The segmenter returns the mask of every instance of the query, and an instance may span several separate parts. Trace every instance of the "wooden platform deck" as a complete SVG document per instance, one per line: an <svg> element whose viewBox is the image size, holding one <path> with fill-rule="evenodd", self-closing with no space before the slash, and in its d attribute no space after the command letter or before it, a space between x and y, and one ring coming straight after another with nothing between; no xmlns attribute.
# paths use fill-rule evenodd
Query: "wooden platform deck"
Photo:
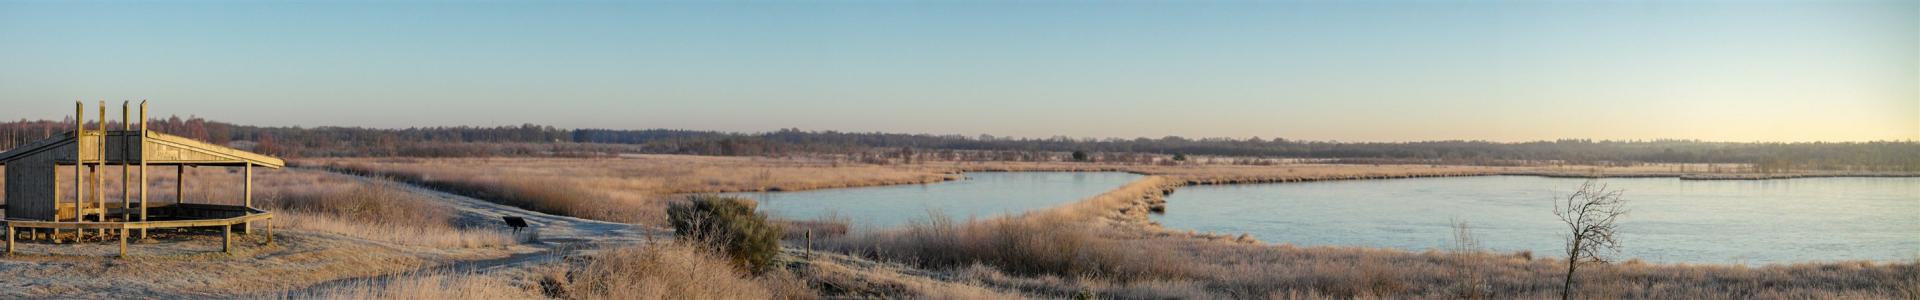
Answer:
<svg viewBox="0 0 1920 300"><path fill-rule="evenodd" d="M6 240L6 254L11 255L15 252L17 232L22 229L48 229L57 232L63 230L96 230L103 233L109 231L117 233L119 244L119 257L127 257L127 242L130 231L163 228L221 227L223 234L223 242L222 251L231 253L233 249L233 227L237 225L243 226L260 221L267 244L272 244L271 221L274 213L252 208L211 205L199 205L205 207L193 207L181 211L194 211L193 215L239 215L230 217L210 218L190 218L171 220L115 222L62 222L31 220L0 220L5 228Z"/></svg>

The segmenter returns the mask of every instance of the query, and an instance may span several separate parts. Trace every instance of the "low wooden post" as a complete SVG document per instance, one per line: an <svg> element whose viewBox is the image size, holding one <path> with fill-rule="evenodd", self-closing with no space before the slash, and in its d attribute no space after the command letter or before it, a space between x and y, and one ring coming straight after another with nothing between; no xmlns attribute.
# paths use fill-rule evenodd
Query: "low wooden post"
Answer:
<svg viewBox="0 0 1920 300"><path fill-rule="evenodd" d="M6 245L6 254L10 255L14 253L15 249L15 228L9 224L6 227L6 236L7 240Z"/></svg>
<svg viewBox="0 0 1920 300"><path fill-rule="evenodd" d="M220 227L223 229L223 252L231 254L232 252L232 225L224 225Z"/></svg>
<svg viewBox="0 0 1920 300"><path fill-rule="evenodd" d="M273 245L274 241L272 230L272 219L267 219L262 221L263 223L263 233L266 239L266 245Z"/></svg>
<svg viewBox="0 0 1920 300"><path fill-rule="evenodd" d="M119 230L119 258L128 258L127 250L128 232L124 227Z"/></svg>

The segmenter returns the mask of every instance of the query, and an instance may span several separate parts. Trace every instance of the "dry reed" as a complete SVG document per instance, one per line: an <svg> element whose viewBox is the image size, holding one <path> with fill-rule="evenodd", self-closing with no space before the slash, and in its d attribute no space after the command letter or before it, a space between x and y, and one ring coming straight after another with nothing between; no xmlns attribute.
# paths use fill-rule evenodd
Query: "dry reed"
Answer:
<svg viewBox="0 0 1920 300"><path fill-rule="evenodd" d="M728 260L711 250L693 244L676 242L662 242L615 249L585 257L584 262L574 264L561 275L543 280L558 288L548 294L570 299L767 299L774 295L768 288L732 266Z"/></svg>
<svg viewBox="0 0 1920 300"><path fill-rule="evenodd" d="M384 299L532 299L542 297L535 290L514 285L512 281L507 279L473 274L431 273L404 276L383 282L364 281L352 283L311 293L288 295L282 298L291 299L367 300Z"/></svg>
<svg viewBox="0 0 1920 300"><path fill-rule="evenodd" d="M943 181L950 179L947 175L929 171L866 165L839 165L831 163L747 158L700 157L669 155L639 155L620 158L583 159L560 158L518 159L484 158L456 159L322 159L306 163L349 172L389 176L451 192L543 212L594 219L658 226L665 225L665 206L676 194L782 190L798 190Z"/></svg>

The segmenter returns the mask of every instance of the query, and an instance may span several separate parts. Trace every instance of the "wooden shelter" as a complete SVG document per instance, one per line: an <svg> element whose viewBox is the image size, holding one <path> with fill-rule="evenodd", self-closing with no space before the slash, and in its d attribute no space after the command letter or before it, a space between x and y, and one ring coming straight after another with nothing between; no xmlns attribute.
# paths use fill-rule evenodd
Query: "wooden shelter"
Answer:
<svg viewBox="0 0 1920 300"><path fill-rule="evenodd" d="M270 221L272 213L253 207L251 182L254 167L281 168L286 164L281 159L146 130L146 104L140 103L138 128L129 120L127 104L123 104L121 128L111 129L107 127L105 102L101 103L99 120L95 128L87 128L84 104L76 103L74 131L24 145L0 154L0 166L5 167L5 209L6 253L14 253L16 235L24 230L32 238L44 237L59 242L64 236L80 241L91 231L96 237L107 239L112 234L118 234L121 256L125 257L128 232L137 230L140 238L145 239L149 228L221 227L223 232L223 251L232 251L232 232L235 226L250 235L252 222L267 224L267 241L271 244ZM242 168L244 182L232 182L244 198L239 206L189 200L186 193L187 168L205 166ZM176 173L174 203L150 203L147 199L149 169L169 167ZM117 205L110 205L103 184L109 166L118 166L121 177ZM70 180L59 175L62 168L72 168ZM51 234L40 235L42 229L48 230Z"/></svg>

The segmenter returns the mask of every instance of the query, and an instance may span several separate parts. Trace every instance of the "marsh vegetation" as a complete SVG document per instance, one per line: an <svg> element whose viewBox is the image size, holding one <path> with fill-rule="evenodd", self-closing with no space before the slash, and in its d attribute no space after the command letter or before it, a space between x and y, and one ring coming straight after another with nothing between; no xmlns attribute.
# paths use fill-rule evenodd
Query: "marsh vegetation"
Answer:
<svg viewBox="0 0 1920 300"><path fill-rule="evenodd" d="M483 199L562 214L601 218L668 228L668 204L684 198L683 193L803 189L940 181L953 172L995 170L1032 171L1128 171L1149 175L1099 195L1052 208L1014 215L968 218L938 217L896 228L871 230L819 230L813 236L786 231L781 249L764 272L736 268L725 247L667 239L606 249L511 273L423 273L316 292L340 298L375 298L405 295L533 295L567 299L725 297L808 298L826 296L943 298L1014 297L1061 298L1085 296L1104 298L1351 298L1355 297L1474 298L1536 298L1560 296L1566 258L1525 252L1496 252L1477 247L1421 251L1360 247L1269 244L1239 233L1199 233L1157 226L1148 215L1175 189L1185 185L1553 172L1636 175L1668 171L1661 168L1588 168L1566 169L1407 165L1137 165L1086 163L983 163L928 161L909 165L838 164L826 161L670 156L645 156L619 159L332 159L303 161L304 165L388 176ZM1920 268L1912 262L1823 262L1756 266L1666 264L1630 260L1581 266L1575 297L1690 298L1902 297L1920 292ZM498 229L472 228L438 217L439 207L396 204L397 211L361 207L354 198L409 199L374 181L310 170L288 171L287 185L314 188L263 188L277 209L345 221L419 210L423 216L381 226L387 230L466 230L481 236ZM377 234L357 239L448 249L494 245L490 238L431 241L381 240ZM559 187L623 192L566 197L524 196L511 201L506 195L538 195L514 190ZM846 217L834 219L777 221L817 228L845 228ZM354 237L354 229L296 228ZM653 219L610 213L615 204ZM539 203L575 201L583 208ZM541 185L518 185L522 179L545 180Z"/></svg>

